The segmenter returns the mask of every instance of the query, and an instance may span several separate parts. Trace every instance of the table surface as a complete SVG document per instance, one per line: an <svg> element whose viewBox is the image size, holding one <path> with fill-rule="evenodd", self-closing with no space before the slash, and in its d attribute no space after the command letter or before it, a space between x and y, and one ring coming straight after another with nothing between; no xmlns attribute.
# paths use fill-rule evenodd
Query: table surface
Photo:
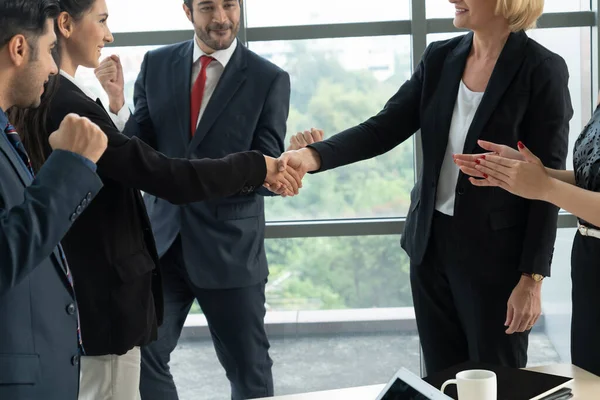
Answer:
<svg viewBox="0 0 600 400"><path fill-rule="evenodd" d="M557 364L539 367L527 368L529 370L570 377L575 378L568 387L572 388L574 396L572 400L596 400L600 399L600 377L599 377L577 367L569 364ZM364 400L375 399L385 385L377 385L335 390L293 395L281 396L268 399L271 400Z"/></svg>

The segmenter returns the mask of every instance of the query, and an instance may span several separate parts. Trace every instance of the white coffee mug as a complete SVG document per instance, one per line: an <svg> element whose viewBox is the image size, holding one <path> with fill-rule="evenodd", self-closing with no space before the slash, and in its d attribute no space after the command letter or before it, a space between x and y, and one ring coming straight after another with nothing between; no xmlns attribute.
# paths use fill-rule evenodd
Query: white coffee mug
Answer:
<svg viewBox="0 0 600 400"><path fill-rule="evenodd" d="M458 373L455 379L447 380L442 386L441 391L444 392L447 386L453 384L457 384L458 398L460 400L497 400L497 378L494 372L486 370L467 370Z"/></svg>

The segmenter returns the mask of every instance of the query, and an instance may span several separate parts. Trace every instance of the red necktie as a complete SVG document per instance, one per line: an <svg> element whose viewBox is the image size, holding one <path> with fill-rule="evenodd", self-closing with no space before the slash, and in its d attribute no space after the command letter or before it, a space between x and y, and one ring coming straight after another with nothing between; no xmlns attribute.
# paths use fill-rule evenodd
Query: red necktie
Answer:
<svg viewBox="0 0 600 400"><path fill-rule="evenodd" d="M200 111L202 104L206 82L207 75L206 72L207 66L215 59L208 56L201 56L200 59L201 67L200 72L193 86L191 96L191 136L193 137L195 133L199 116Z"/></svg>

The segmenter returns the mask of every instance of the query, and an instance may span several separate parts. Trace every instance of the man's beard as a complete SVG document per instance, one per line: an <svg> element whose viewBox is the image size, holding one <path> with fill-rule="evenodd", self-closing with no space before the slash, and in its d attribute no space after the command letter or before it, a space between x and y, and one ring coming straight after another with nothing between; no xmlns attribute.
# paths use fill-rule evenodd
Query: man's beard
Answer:
<svg viewBox="0 0 600 400"><path fill-rule="evenodd" d="M220 50L224 50L230 47L239 31L239 23L236 27L232 24L227 24L225 25L212 25L208 27L206 31L201 29L197 29L197 35L200 40L212 49L216 51ZM231 34L225 43L221 41L217 39L213 39L210 35L210 30L224 30L228 29Z"/></svg>
<svg viewBox="0 0 600 400"><path fill-rule="evenodd" d="M32 79L36 76L36 66L30 63L30 64L22 73L17 76L13 85L12 86L11 91L15 106L21 108L36 108L40 106L41 100L41 93L42 85L38 84L36 79Z"/></svg>

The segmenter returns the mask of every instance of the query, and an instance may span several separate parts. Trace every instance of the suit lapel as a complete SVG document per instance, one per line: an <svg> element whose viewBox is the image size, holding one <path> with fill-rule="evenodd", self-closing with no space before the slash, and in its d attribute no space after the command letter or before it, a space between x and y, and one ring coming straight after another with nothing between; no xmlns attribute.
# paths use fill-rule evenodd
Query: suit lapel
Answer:
<svg viewBox="0 0 600 400"><path fill-rule="evenodd" d="M526 46L528 38L524 32L511 33L502 51L493 71L489 82L477 111L471 125L466 138L463 152L466 154L471 153L476 149L477 142L483 131L483 129L489 120L520 67L524 59Z"/></svg>
<svg viewBox="0 0 600 400"><path fill-rule="evenodd" d="M188 41L183 47L178 54L174 57L171 78L172 81L170 87L172 91L171 98L174 99L174 118L173 123L177 125L177 131L186 145L190 142L191 121L190 114L191 78L193 59L193 41Z"/></svg>
<svg viewBox="0 0 600 400"><path fill-rule="evenodd" d="M25 188L31 185L32 179L28 172L22 164L22 162L15 153L15 152L11 147L11 145L6 138L1 138L0 143L0 151L9 159L11 163L13 168L18 175ZM57 247L54 248L53 254L56 259L58 265L66 276L67 271L65 266L63 262Z"/></svg>
<svg viewBox="0 0 600 400"><path fill-rule="evenodd" d="M439 115L437 121L435 130L437 134L435 147L436 151L435 160L439 160L437 169L441 168L448 141L451 122L460 84L468 56L471 50L472 44L473 34L471 33L463 37L454 50L446 57L442 71L437 92L436 92Z"/></svg>
<svg viewBox="0 0 600 400"><path fill-rule="evenodd" d="M201 120L193 138L189 145L188 152L199 146L214 124L217 119L227 106L230 101L246 79L246 53L247 49L239 42L238 45L230 61L227 65L204 112Z"/></svg>
<svg viewBox="0 0 600 400"><path fill-rule="evenodd" d="M0 149L10 161L15 171L18 175L24 186L29 186L33 180L23 164L22 160L17 157L19 157L14 150L6 137L2 137L0 141ZM0 134L5 135L1 131Z"/></svg>

